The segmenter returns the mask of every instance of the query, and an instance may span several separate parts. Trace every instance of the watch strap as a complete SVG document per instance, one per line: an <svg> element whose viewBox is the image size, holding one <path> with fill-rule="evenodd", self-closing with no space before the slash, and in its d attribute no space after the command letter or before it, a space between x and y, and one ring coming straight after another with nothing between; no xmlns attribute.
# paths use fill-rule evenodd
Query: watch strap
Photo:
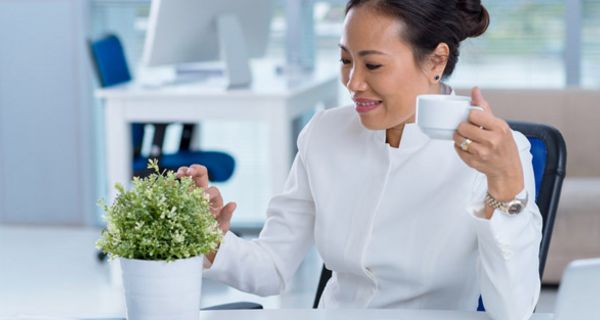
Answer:
<svg viewBox="0 0 600 320"><path fill-rule="evenodd" d="M500 201L496 199L487 191L484 202L489 206L494 209L498 209L503 212L511 215L520 213L527 203L527 194L524 199L516 198L512 200L508 201Z"/></svg>

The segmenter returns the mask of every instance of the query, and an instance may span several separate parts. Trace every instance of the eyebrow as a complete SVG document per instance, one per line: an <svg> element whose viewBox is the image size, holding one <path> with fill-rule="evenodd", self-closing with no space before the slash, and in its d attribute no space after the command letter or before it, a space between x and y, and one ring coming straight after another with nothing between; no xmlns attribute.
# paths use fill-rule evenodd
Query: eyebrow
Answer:
<svg viewBox="0 0 600 320"><path fill-rule="evenodd" d="M363 50L358 52L358 55L362 57L369 55L374 55L372 54L379 55L388 55L385 53L380 51L374 50ZM341 44L338 44L339 47L343 50L347 52L349 52L349 51L346 47Z"/></svg>

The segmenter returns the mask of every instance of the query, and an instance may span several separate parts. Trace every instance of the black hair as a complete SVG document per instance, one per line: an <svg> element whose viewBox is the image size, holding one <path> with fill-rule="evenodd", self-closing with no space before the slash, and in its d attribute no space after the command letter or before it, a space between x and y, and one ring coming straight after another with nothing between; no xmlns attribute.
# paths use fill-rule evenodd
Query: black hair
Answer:
<svg viewBox="0 0 600 320"><path fill-rule="evenodd" d="M487 30L490 20L488 12L482 5L480 0L350 0L346 6L346 14L354 7L368 5L383 14L399 18L406 27L406 31L401 35L411 46L417 63L422 63L427 56L431 54L440 43L446 43L449 48L449 54L443 76L447 77L451 75L458 60L460 43L467 38L479 36Z"/></svg>

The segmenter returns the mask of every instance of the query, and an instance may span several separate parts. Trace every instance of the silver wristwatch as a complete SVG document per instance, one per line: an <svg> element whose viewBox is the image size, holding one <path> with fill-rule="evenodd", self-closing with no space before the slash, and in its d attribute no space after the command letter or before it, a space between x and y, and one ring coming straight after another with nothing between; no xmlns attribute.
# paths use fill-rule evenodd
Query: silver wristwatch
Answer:
<svg viewBox="0 0 600 320"><path fill-rule="evenodd" d="M518 214L524 209L527 204L528 199L528 195L526 194L524 199L520 199L516 198L512 200L504 202L496 200L492 195L491 196L488 191L484 200L487 205L495 209L498 209L507 214L512 215Z"/></svg>

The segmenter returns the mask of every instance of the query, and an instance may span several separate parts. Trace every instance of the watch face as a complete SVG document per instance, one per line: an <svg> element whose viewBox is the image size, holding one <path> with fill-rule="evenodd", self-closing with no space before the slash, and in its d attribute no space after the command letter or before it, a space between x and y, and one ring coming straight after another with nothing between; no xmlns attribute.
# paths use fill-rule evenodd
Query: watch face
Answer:
<svg viewBox="0 0 600 320"><path fill-rule="evenodd" d="M511 203L510 202L508 209L508 213L511 214L517 214L521 212L523 208L523 204L519 201L515 201Z"/></svg>

